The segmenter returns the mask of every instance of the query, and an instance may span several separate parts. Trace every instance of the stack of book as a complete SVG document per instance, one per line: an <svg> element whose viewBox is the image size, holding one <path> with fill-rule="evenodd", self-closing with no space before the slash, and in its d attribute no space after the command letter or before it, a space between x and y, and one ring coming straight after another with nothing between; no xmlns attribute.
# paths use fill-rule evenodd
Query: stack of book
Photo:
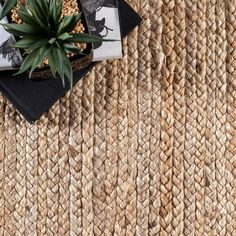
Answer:
<svg viewBox="0 0 236 236"><path fill-rule="evenodd" d="M115 40L108 42L104 42L98 45L94 45L94 61L100 61L108 59L115 59L122 58L123 55L122 50L122 43L120 23L118 1L116 0L81 0L82 7L87 20L88 25L90 33L99 36L103 37L104 39Z"/></svg>

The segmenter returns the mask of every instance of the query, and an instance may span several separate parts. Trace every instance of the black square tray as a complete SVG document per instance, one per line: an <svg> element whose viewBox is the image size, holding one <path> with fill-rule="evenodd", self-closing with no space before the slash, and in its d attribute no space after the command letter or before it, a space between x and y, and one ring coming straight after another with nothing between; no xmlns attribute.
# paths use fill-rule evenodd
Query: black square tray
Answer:
<svg viewBox="0 0 236 236"><path fill-rule="evenodd" d="M49 108L63 96L69 89L68 84L64 89L59 79L54 79L35 81L30 80L26 75L16 77L12 78L12 72L0 72L0 90L5 96L21 114L25 117L27 121L32 122L36 121L43 113L47 112ZM140 16L123 0L119 0L120 13L120 17L122 32L123 37L127 36L136 26L140 24L141 20ZM74 73L74 85L90 70L94 67L96 63L92 63L89 66Z"/></svg>

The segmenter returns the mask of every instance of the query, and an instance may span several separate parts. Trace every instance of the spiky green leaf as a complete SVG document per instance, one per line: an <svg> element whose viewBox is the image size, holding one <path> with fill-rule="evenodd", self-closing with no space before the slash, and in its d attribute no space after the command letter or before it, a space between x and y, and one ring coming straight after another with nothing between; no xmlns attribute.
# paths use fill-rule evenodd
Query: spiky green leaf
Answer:
<svg viewBox="0 0 236 236"><path fill-rule="evenodd" d="M18 75L23 73L29 69L30 68L31 68L35 61L36 60L37 60L39 54L39 50L41 49L38 49L36 50L31 53L26 57L25 58L21 66L20 70L16 73L13 75Z"/></svg>
<svg viewBox="0 0 236 236"><path fill-rule="evenodd" d="M62 13L62 0L50 0L49 12L49 16L50 22L54 28L55 27L59 24L59 23Z"/></svg>
<svg viewBox="0 0 236 236"><path fill-rule="evenodd" d="M57 66L57 70L62 80L63 84L64 85L65 85L64 82L65 82L64 79L65 75L64 74L64 67L63 58L63 54L60 49L61 48L55 47L53 47L52 50L52 54L53 58L57 59L55 61L55 62Z"/></svg>
<svg viewBox="0 0 236 236"><path fill-rule="evenodd" d="M65 68L64 71L65 75L67 78L69 82L70 88L74 87L73 86L73 73L72 66L67 56L66 55L65 53L64 56L64 64Z"/></svg>
<svg viewBox="0 0 236 236"><path fill-rule="evenodd" d="M79 54L83 53L82 52L81 48L75 46L70 44L65 44L63 45L65 50L71 53Z"/></svg>
<svg viewBox="0 0 236 236"><path fill-rule="evenodd" d="M40 20L40 24L41 23L45 25L47 25L47 23L48 11L45 11L41 3L43 3L41 2L45 0L31 0L31 7L30 9L33 14L36 18Z"/></svg>
<svg viewBox="0 0 236 236"><path fill-rule="evenodd" d="M0 20L2 20L6 15L7 17L8 12L9 14L12 9L13 8L17 5L17 0L6 0L3 6L0 16Z"/></svg>
<svg viewBox="0 0 236 236"><path fill-rule="evenodd" d="M74 33L69 35L73 36L72 37L67 39L66 41L70 43L98 43L104 40L102 38L97 36L84 33L83 34L81 33Z"/></svg>
<svg viewBox="0 0 236 236"><path fill-rule="evenodd" d="M36 49L40 48L47 45L48 41L47 39L43 39L35 41L31 46L30 44L29 50L32 51Z"/></svg>
<svg viewBox="0 0 236 236"><path fill-rule="evenodd" d="M50 52L48 55L48 63L49 65L54 78L56 77L57 70L56 57L54 60L54 58L51 51Z"/></svg>
<svg viewBox="0 0 236 236"><path fill-rule="evenodd" d="M80 20L82 16L82 13L78 13L80 14L76 14L66 15L63 19L59 25L58 32L59 34L65 32L71 32L73 30Z"/></svg>
<svg viewBox="0 0 236 236"><path fill-rule="evenodd" d="M4 29L11 34L18 36L29 36L29 37L33 35L38 35L40 34L40 30L36 28L31 25L25 24L19 24L13 23L11 24L3 24Z"/></svg>
<svg viewBox="0 0 236 236"><path fill-rule="evenodd" d="M57 38L52 38L47 42L51 44L55 43L56 39Z"/></svg>
<svg viewBox="0 0 236 236"><path fill-rule="evenodd" d="M13 46L16 48L28 49L34 42L35 44L35 39L29 39L26 38L22 39L16 42Z"/></svg>
<svg viewBox="0 0 236 236"><path fill-rule="evenodd" d="M31 25L37 27L38 25L38 24L34 17L31 16L28 11L24 11L22 7L18 12L19 17L21 18L23 22L29 25Z"/></svg>
<svg viewBox="0 0 236 236"><path fill-rule="evenodd" d="M50 50L50 47L48 47L45 45L39 48L38 58L37 56L34 61L34 62L31 67L29 75L30 79L32 75L32 73L38 66L42 65L43 62L46 58L47 57Z"/></svg>
<svg viewBox="0 0 236 236"><path fill-rule="evenodd" d="M66 33L63 33L58 36L57 37L58 40L60 40L64 41L72 37L72 36L65 32Z"/></svg>

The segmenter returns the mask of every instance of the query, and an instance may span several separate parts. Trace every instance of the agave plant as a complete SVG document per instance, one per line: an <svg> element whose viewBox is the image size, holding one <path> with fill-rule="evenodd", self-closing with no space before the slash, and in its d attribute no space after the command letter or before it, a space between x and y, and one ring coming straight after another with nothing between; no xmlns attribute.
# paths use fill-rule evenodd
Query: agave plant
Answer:
<svg viewBox="0 0 236 236"><path fill-rule="evenodd" d="M16 11L23 23L21 24L12 23L6 24L2 24L6 31L18 37L19 39L12 47L23 49L25 52L25 56L20 69L16 74L17 75L29 70L29 77L31 77L33 71L47 60L53 76L54 78L59 74L62 80L64 87L65 85L65 78L68 78L71 88L73 83L73 78L72 67L68 55L70 53L78 54L82 53L81 49L75 45L78 43L97 43L102 41L102 38L84 33L71 33L81 18L82 13L66 15L62 17L62 0L25 0L23 5L15 0L7 0L4 5L1 15L1 18L8 14L11 10L13 8L17 5Z"/></svg>

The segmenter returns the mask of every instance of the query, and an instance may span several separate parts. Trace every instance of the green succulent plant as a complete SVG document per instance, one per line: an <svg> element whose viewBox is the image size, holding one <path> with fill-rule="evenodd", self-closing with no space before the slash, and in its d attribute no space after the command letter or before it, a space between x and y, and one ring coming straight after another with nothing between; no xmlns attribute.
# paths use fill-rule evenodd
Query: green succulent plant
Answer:
<svg viewBox="0 0 236 236"><path fill-rule="evenodd" d="M2 24L6 31L14 35L19 37L19 39L12 47L23 49L26 52L20 70L15 74L17 75L23 73L28 70L30 71L29 76L30 78L33 71L42 64L47 58L49 67L50 67L53 77L60 76L65 87L65 78L68 78L71 88L73 84L73 76L71 63L68 57L68 53L82 54L81 48L74 45L77 43L97 43L102 41L102 38L92 35L84 33L71 33L81 18L82 13L66 15L62 17L62 0L25 0L25 4L21 4L14 0L7 0L4 4L0 19L7 15L18 3L16 10L19 17L23 22L22 24L11 23L7 24Z"/></svg>

